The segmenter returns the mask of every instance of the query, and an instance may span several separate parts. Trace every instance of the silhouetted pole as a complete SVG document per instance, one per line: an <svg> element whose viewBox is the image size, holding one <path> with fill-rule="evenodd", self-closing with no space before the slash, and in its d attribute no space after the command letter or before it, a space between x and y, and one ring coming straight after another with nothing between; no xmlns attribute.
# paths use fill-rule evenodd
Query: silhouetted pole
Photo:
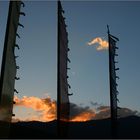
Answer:
<svg viewBox="0 0 140 140"><path fill-rule="evenodd" d="M66 29L67 25L65 23L65 19L63 15L64 14L64 10L63 9L60 1L58 0L57 3L57 32L57 46L58 44L57 53L57 130L58 138L65 138L67 137L68 129L69 111L69 97L67 97L71 94L68 94L68 88L70 88L70 86L68 83L68 77L67 72L68 66L68 62L70 62L69 58L68 57L68 50L69 52L68 43L68 34Z"/></svg>
<svg viewBox="0 0 140 140"><path fill-rule="evenodd" d="M60 40L60 36L59 34L60 32L60 25L59 24L61 11L60 10L60 6L59 2L61 1L57 1L57 135L59 139L60 137L60 42L59 44Z"/></svg>
<svg viewBox="0 0 140 140"><path fill-rule="evenodd" d="M116 42L120 40L119 39L111 35L109 30L109 26L107 24L108 34L109 50L109 73L110 89L110 104L111 120L111 134L113 138L117 138L117 100L118 102L117 95L117 89L116 85L117 87L116 78L117 78L116 74L116 70L119 70L119 68L115 68L115 56L117 56L116 52L115 54L116 50L117 49L119 49L116 46Z"/></svg>
<svg viewBox="0 0 140 140"><path fill-rule="evenodd" d="M25 16L25 13L20 11L22 5L24 8L24 3L20 0L16 1L9 1L9 8L7 22L5 36L3 53L2 60L1 68L0 81L0 122L2 122L0 125L0 138L7 138L9 134L10 126L12 118L13 115L14 117L13 110L13 104L16 102L13 102L14 92L18 93L18 92L15 88L15 80L19 80L19 77L16 77L17 69L19 69L19 65L18 67L16 61L17 56L15 56L15 48L19 49L19 47L17 43L16 42L16 37L20 38L19 34L17 32L18 26L24 27L19 21L20 16L23 15Z"/></svg>

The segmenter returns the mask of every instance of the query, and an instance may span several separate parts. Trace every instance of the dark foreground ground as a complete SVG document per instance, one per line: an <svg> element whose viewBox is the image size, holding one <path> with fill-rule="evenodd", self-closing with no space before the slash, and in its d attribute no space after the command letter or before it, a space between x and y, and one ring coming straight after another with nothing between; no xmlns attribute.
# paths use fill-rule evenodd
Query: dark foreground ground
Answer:
<svg viewBox="0 0 140 140"><path fill-rule="evenodd" d="M10 138L17 138L21 139L22 138L27 139L25 138L31 139L29 138L35 139L40 138L57 138L56 131L56 121L53 121L48 123L38 122L23 122L13 123L11 127L11 131ZM110 119L106 119L102 120L95 120L86 122L78 123L79 122L75 123L74 122L69 123L69 129L68 138L81 138L79 139L86 138L111 138L110 131ZM134 116L130 116L125 118L120 118L118 121L118 138L128 138L126 139L133 138L140 138L140 117Z"/></svg>

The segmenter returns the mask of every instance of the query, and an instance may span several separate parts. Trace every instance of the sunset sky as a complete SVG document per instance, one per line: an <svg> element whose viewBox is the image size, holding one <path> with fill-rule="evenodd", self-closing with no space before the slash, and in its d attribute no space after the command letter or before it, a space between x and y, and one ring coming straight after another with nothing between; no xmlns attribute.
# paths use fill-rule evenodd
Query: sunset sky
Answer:
<svg viewBox="0 0 140 140"><path fill-rule="evenodd" d="M68 66L72 69L68 71L69 78L69 82L71 86L70 93L73 93L73 96L70 96L70 102L83 106L89 106L93 108L98 104L100 105L109 106L110 102L109 91L108 54L108 49L98 51L96 48L98 44L88 45L88 42L97 37L101 37L103 40L107 40L107 24L109 24L111 34L119 38L121 40L116 44L119 48L118 53L119 55L117 60L120 62L116 65L121 69L116 74L121 78L118 81L119 100L120 100L119 106L130 108L130 109L140 111L140 79L140 66L139 62L140 58L140 20L139 16L140 12L140 1L87 1L62 1L62 5L65 13L69 42L69 46L70 50L69 55L71 62ZM35 96L41 98L49 96L56 101L57 89L57 12L56 1L25 1L25 8L21 8L21 11L25 11L26 17L20 16L20 23L24 24L24 29L18 27L18 33L21 37L21 39L16 39L21 49L16 51L16 54L20 56L17 61L17 63L20 67L17 74L22 80L16 81L15 88L19 91L18 98L22 98L24 96ZM3 48L8 8L8 1L0 1L0 60L1 60ZM14 114L24 116L24 108L18 107L14 110ZM28 109L28 113L32 110Z"/></svg>

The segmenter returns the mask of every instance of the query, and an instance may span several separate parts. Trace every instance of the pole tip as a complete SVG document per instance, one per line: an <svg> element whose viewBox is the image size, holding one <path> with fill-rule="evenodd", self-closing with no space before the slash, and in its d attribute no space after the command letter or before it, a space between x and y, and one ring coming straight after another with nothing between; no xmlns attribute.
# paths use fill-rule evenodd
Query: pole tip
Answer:
<svg viewBox="0 0 140 140"><path fill-rule="evenodd" d="M110 33L109 29L109 25L107 23L107 33L109 34Z"/></svg>

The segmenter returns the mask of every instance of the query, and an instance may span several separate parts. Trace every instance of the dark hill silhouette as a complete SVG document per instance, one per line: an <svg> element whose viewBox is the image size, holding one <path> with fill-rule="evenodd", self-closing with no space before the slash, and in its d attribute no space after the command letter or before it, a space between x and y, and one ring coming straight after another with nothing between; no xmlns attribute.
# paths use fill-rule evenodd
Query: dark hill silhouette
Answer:
<svg viewBox="0 0 140 140"><path fill-rule="evenodd" d="M57 138L56 131L56 121L54 121L46 123L34 121L30 122L23 122L13 123L11 127L11 131L10 138L53 138ZM105 119L101 120L95 120L84 122L70 122L69 125L69 133L68 138L111 138L110 131L110 119ZM136 116L128 116L130 117L120 118L118 121L118 138L140 138L140 117Z"/></svg>

